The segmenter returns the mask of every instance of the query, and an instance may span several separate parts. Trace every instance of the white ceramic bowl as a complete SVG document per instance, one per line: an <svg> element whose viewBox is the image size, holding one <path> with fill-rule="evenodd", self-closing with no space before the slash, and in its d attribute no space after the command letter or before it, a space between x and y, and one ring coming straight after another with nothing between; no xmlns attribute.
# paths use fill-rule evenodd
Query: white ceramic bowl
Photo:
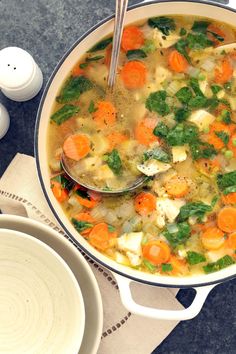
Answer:
<svg viewBox="0 0 236 354"><path fill-rule="evenodd" d="M103 311L101 295L95 276L89 264L73 244L62 235L53 229L40 222L24 217L4 214L0 216L0 229L4 228L25 233L43 242L55 250L65 261L73 272L80 286L84 302L86 316L85 317L85 328L82 343L78 354L96 354L101 340L103 324Z"/></svg>
<svg viewBox="0 0 236 354"><path fill-rule="evenodd" d="M8 354L43 354L50 353L63 354L67 353L78 354L83 337L85 321L85 315L83 299L79 285L73 273L66 263L54 250L44 243L24 233L6 229L0 229L0 353Z"/></svg>

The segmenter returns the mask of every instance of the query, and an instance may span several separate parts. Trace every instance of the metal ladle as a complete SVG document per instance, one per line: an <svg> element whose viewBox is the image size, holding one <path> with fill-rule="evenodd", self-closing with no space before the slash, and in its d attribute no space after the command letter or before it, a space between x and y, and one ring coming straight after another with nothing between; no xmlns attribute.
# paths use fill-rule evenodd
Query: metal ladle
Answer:
<svg viewBox="0 0 236 354"><path fill-rule="evenodd" d="M124 21L128 3L128 0L116 0L116 7L114 28L113 43L112 47L111 62L108 77L108 87L111 92L113 90L116 78L117 68L119 56L122 35L123 31ZM74 176L68 165L65 157L63 153L61 159L61 164L63 169L70 178L77 183L86 188L93 191L109 195L120 194L137 189L139 187L147 180L147 175L142 175L135 180L131 185L127 185L124 189L108 190L104 189L100 189L94 186L89 185L80 180L78 176Z"/></svg>

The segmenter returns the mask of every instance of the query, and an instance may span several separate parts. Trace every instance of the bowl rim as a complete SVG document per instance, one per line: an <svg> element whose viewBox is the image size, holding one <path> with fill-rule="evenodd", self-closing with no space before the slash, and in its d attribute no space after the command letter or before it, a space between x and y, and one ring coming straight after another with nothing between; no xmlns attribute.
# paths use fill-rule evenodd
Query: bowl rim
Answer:
<svg viewBox="0 0 236 354"><path fill-rule="evenodd" d="M83 297L80 287L79 283L76 278L73 272L67 263L60 254L59 254L51 247L46 243L33 236L22 231L15 230L2 227L0 230L0 242L1 238L6 236L6 240L11 236L14 240L14 247L18 248L16 244L21 245L25 240L27 244L29 241L29 247L31 250L31 246L35 248L36 247L37 254L43 252L45 257L52 262L62 269L64 270L64 275L71 284L73 291L76 296L76 302L77 310L79 310L79 319L76 320L78 327L77 333L74 338L74 346L73 350L74 354L76 354L80 348L83 339L85 326L85 309Z"/></svg>
<svg viewBox="0 0 236 354"><path fill-rule="evenodd" d="M42 190L47 202L55 217L67 234L78 246L85 253L93 260L109 270L131 280L140 282L141 283L160 287L181 288L201 287L220 283L221 282L230 280L236 277L236 270L233 275L219 276L227 271L227 268L214 273L220 274L216 279L203 281L203 282L190 283L186 284L181 283L181 279L185 279L188 277L177 277L180 281L178 284L170 284L168 282L160 282L152 280L143 279L137 276L128 274L118 269L119 264L117 262L117 268L109 264L109 258L107 258L107 262L102 260L92 253L77 240L61 220L53 204L48 195L47 190L44 184L43 177L40 166L39 151L39 143L38 139L41 114L48 91L55 76L65 60L70 54L79 44L81 42L94 31L104 24L113 19L115 15L113 14L98 22L78 38L68 50L61 58L55 67L44 89L39 105L36 118L34 137L34 155L36 159L36 166L39 180ZM208 6L217 7L232 12L236 15L236 10L222 3L214 3L208 0L150 0L152 1L142 2L128 7L127 12L145 6L151 6L156 4L169 3L186 3L199 4L202 6ZM232 267L236 268L236 264L231 266ZM207 278L207 274L202 276ZM162 280L165 276L161 276Z"/></svg>

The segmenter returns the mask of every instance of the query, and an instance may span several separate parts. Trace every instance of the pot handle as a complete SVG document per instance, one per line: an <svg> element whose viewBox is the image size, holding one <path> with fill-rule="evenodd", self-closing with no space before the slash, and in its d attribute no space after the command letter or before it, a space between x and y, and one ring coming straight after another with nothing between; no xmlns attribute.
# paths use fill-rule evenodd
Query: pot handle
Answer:
<svg viewBox="0 0 236 354"><path fill-rule="evenodd" d="M207 297L210 292L217 284L194 288L196 292L196 295L192 303L188 308L181 310L170 310L158 309L145 306L136 303L133 298L131 292L130 285L133 280L131 280L123 276L118 275L117 273L113 273L114 276L118 284L121 300L125 308L134 314L155 319L170 320L187 320L191 319L197 315L200 311Z"/></svg>

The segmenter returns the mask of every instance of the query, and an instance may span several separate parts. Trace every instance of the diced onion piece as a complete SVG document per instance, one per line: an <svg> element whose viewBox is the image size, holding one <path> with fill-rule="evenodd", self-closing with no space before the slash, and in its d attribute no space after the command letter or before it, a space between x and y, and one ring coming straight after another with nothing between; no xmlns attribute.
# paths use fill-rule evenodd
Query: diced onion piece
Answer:
<svg viewBox="0 0 236 354"><path fill-rule="evenodd" d="M192 77L197 78L200 72L200 69L192 66L189 66L187 70L187 72L191 78Z"/></svg>
<svg viewBox="0 0 236 354"><path fill-rule="evenodd" d="M173 161L174 163L181 162L185 160L186 160L187 156L186 149L187 151L187 146L185 145L181 146L176 146L172 147L172 153Z"/></svg>
<svg viewBox="0 0 236 354"><path fill-rule="evenodd" d="M167 218L169 222L174 222L175 219L179 213L181 206L185 205L185 201L181 199L174 199L172 200L168 198L157 198L156 203L156 208L159 214L160 215Z"/></svg>
<svg viewBox="0 0 236 354"><path fill-rule="evenodd" d="M152 38L154 41L157 49L158 48L168 48L174 45L180 38L180 36L175 33L170 34L167 36L163 36L163 33L157 29L153 29Z"/></svg>
<svg viewBox="0 0 236 354"><path fill-rule="evenodd" d="M179 91L182 86L183 86L179 81L175 80L173 82L172 80L168 86L167 85L166 91L168 95L173 96L177 93L178 89Z"/></svg>
<svg viewBox="0 0 236 354"><path fill-rule="evenodd" d="M215 116L214 116L208 112L202 109L201 109L193 112L188 120L193 123L197 125L200 131L202 131L207 128L208 128L211 123L215 120Z"/></svg>
<svg viewBox="0 0 236 354"><path fill-rule="evenodd" d="M137 165L137 169L144 174L148 176L152 176L159 173L167 171L171 166L170 164L159 161L152 159L149 160L143 164Z"/></svg>
<svg viewBox="0 0 236 354"><path fill-rule="evenodd" d="M210 72L214 69L215 65L215 62L211 59L209 58L207 59L199 66L203 69L208 72Z"/></svg>

